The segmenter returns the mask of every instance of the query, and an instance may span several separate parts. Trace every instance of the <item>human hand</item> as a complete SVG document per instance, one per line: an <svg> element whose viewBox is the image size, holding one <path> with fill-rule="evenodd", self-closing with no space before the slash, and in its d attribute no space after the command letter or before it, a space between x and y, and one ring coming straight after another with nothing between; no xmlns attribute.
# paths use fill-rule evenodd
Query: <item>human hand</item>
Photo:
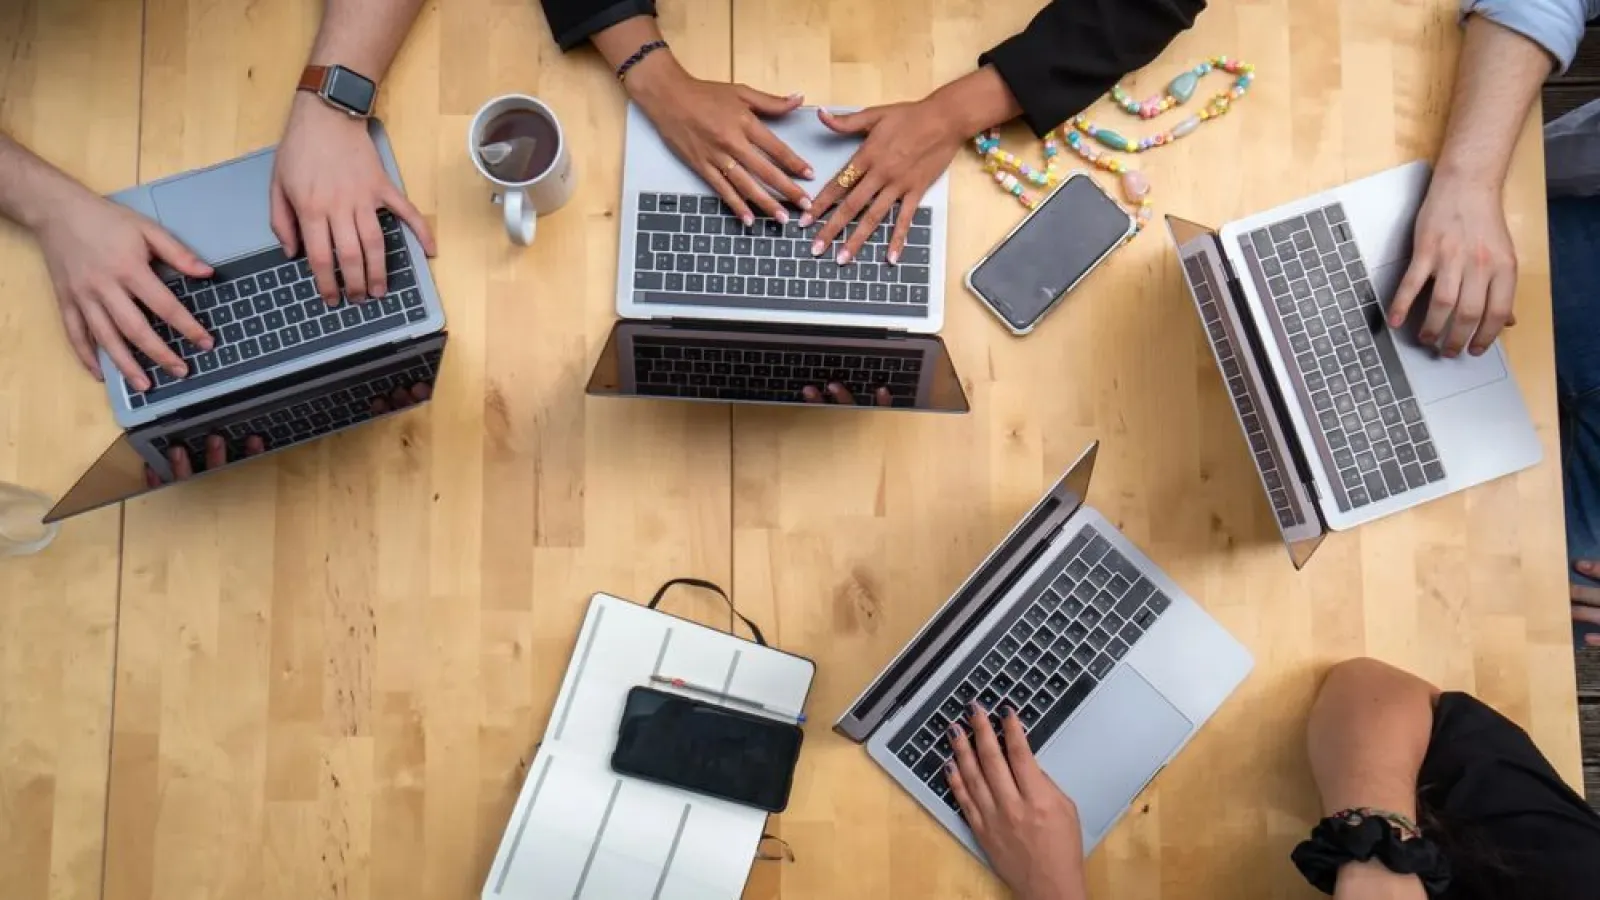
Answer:
<svg viewBox="0 0 1600 900"><path fill-rule="evenodd" d="M803 98L797 93L783 99L742 85L701 80L687 73L667 51L657 51L632 69L624 84L676 155L705 181L748 227L755 222L751 206L784 224L789 218L780 198L803 210L810 208L812 200L790 177L811 178L814 170L763 123L761 117L780 117L798 108Z"/></svg>
<svg viewBox="0 0 1600 900"><path fill-rule="evenodd" d="M1570 588L1571 610L1572 619L1575 624L1600 627L1600 588L1588 585L1572 584ZM1590 578L1600 579L1600 561L1588 560L1579 560L1574 563L1574 567L1577 572ZM1590 633L1584 636L1584 642L1587 646L1600 647L1600 633Z"/></svg>
<svg viewBox="0 0 1600 900"><path fill-rule="evenodd" d="M226 439L220 435L212 434L207 437L204 444L203 467L196 469L194 460L186 445L177 442L168 448L166 456L176 482L188 480L196 474L221 468L230 462L230 453ZM251 435L246 438L243 449L245 458L256 456L266 452L265 440L260 435ZM164 482L152 467L146 466L145 473L147 487L154 488L162 486Z"/></svg>
<svg viewBox="0 0 1600 900"><path fill-rule="evenodd" d="M1474 356L1484 353L1507 325L1515 325L1514 306L1517 271L1517 260L1504 215L1499 187L1471 180L1451 179L1441 175L1434 179L1416 221L1411 262L1390 306L1388 324L1396 329L1404 324L1415 301L1431 278L1431 299L1417 338L1424 346L1439 344L1442 355L1453 359L1465 348Z"/></svg>
<svg viewBox="0 0 1600 900"><path fill-rule="evenodd" d="M915 212L925 192L948 167L968 136L961 134L939 93L920 101L880 106L841 116L819 109L820 120L838 134L867 136L844 170L832 179L800 221L802 227L809 226L813 218L826 218L810 250L813 256L821 255L854 219L860 218L835 260L842 266L855 257L896 203L900 205L888 252L888 262L897 265L905 248ZM843 174L852 171L857 177L852 181Z"/></svg>
<svg viewBox="0 0 1600 900"><path fill-rule="evenodd" d="M997 874L1021 900L1086 900L1081 829L1075 804L1041 770L1030 748L1024 728L1013 710L1007 710L1003 720L1005 746L1003 751L985 710L973 703L970 719L971 739L959 725L950 726L955 760L945 774L963 815Z"/></svg>
<svg viewBox="0 0 1600 900"><path fill-rule="evenodd" d="M54 287L70 345L82 365L97 379L103 378L94 348L102 348L125 378L138 392L151 388L150 378L136 361L128 344L172 374L182 378L188 371L183 359L155 334L145 310L165 321L186 339L209 351L214 340L170 292L152 268L152 260L160 260L190 278L208 278L213 269L159 225L124 207L75 186L55 204L35 231Z"/></svg>
<svg viewBox="0 0 1600 900"><path fill-rule="evenodd" d="M276 156L270 191L272 230L290 257L305 253L321 297L330 305L338 304L340 291L335 272L336 262L348 297L355 302L386 296L387 291L385 245L377 211L386 207L411 228L430 258L436 251L434 239L423 216L386 174L364 121L335 110L311 94L298 94Z"/></svg>
<svg viewBox="0 0 1600 900"><path fill-rule="evenodd" d="M425 382L418 382L407 388L395 387L387 397L374 397L371 401L370 405L372 416L378 416L393 411L398 411L426 401L431 397L432 384Z"/></svg>
<svg viewBox="0 0 1600 900"><path fill-rule="evenodd" d="M825 391L813 386L807 386L802 389L802 400L809 404L819 404L829 403L839 405L857 405L857 401L851 391L841 383L829 382L825 387ZM889 407L893 405L893 397L887 387L878 387L873 395L873 404L880 407Z"/></svg>

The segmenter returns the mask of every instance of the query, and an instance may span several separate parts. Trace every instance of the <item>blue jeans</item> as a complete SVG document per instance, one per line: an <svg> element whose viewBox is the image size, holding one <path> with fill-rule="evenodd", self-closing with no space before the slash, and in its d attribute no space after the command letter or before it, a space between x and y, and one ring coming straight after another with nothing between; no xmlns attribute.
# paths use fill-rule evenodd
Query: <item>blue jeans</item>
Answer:
<svg viewBox="0 0 1600 900"><path fill-rule="evenodd" d="M1565 509L1569 559L1600 560L1600 197L1552 198L1548 204L1557 377L1565 490ZM1580 646L1585 633L1600 633L1600 627L1574 624L1574 639ZM1571 583L1600 586L1599 582L1571 571Z"/></svg>

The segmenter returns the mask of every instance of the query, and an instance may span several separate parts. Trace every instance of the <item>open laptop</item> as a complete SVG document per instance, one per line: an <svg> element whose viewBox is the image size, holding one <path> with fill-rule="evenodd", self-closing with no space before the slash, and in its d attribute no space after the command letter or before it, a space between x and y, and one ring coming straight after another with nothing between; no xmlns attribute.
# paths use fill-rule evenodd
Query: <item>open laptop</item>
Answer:
<svg viewBox="0 0 1600 900"><path fill-rule="evenodd" d="M1413 162L1213 229L1168 216L1169 232L1178 247L1182 268L1294 565L1303 567L1328 531L1347 529L1537 464L1543 451L1500 341L1481 356L1447 359L1415 339L1429 297L1419 297L1411 320L1397 330L1387 327L1386 312L1410 261L1413 224L1431 177L1427 163Z"/></svg>
<svg viewBox="0 0 1600 900"><path fill-rule="evenodd" d="M165 270L165 283L214 338L216 347L205 353L153 316L154 331L188 364L190 375L177 379L136 353L154 387L142 394L130 386L102 350L100 361L116 421L125 428L146 424L234 392L365 351L443 331L445 318L425 255L415 236L386 210L379 214L387 251L389 296L355 305L343 299L331 309L318 296L305 258L286 258L270 226L269 190L275 152L271 147L206 169L191 171L114 194L111 199L158 222L216 269L213 279L192 280ZM382 123L370 118L368 128L387 173L397 186L402 185L397 165Z"/></svg>
<svg viewBox="0 0 1600 900"><path fill-rule="evenodd" d="M1042 768L1078 806L1086 852L1095 847L1154 776L1174 757L1244 679L1253 666L1251 655L1098 512L1084 505L1099 444L1090 447L836 721L834 731L867 746L868 754L968 849L983 857L945 781L944 766L951 757L948 724L969 715L968 702L976 700L995 715L1004 703L1016 707Z"/></svg>
<svg viewBox="0 0 1600 900"><path fill-rule="evenodd" d="M189 377L176 379L136 352L153 385L149 391L136 392L102 350L100 360L115 419L124 432L48 515L52 522L179 481L188 473L175 471L170 450L181 444L191 458L191 472L209 474L222 466L206 467L205 441L210 434L228 440L228 466L243 461L251 437L271 452L293 446L430 397L446 341L443 310L423 250L413 234L386 210L378 215L387 249L388 296L357 304L344 299L331 308L316 293L305 258L287 258L270 228L268 196L275 151L269 149L120 192L110 198L159 222L215 268L214 277L199 281L164 271L165 283L214 338L215 346L205 353L152 316L152 328L189 365ZM374 119L367 124L387 173L399 185L398 166L381 123ZM393 401L387 395L398 388L404 397Z"/></svg>
<svg viewBox="0 0 1600 900"><path fill-rule="evenodd" d="M747 229L693 171L678 160L642 112L629 105L616 301L621 321L611 334L588 386L593 394L764 403L802 403L802 389L841 383L860 407L965 412L968 405L948 353L937 334L944 320L948 179L943 175L923 197L898 266L886 261L893 218L878 227L855 260L841 267L834 260L849 230L818 258L809 252L820 225L800 228L796 209L787 224L761 216ZM848 162L860 140L833 133L807 107L768 123L774 133L811 164L817 178L799 182L814 197Z"/></svg>

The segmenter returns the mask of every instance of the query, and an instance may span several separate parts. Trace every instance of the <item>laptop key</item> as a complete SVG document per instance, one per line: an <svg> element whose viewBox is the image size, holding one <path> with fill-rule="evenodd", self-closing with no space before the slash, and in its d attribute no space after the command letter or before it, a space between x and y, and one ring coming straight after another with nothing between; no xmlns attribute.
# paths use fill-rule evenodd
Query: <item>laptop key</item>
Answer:
<svg viewBox="0 0 1600 900"><path fill-rule="evenodd" d="M1036 753L1045 745L1059 728L1088 697L1095 687L1095 682L1088 678L1081 678L1071 684L1040 716L1027 731L1030 748Z"/></svg>
<svg viewBox="0 0 1600 900"><path fill-rule="evenodd" d="M1110 672L1115 663L1110 657L1105 654L1099 654L1088 667L1088 673L1098 679L1103 680Z"/></svg>

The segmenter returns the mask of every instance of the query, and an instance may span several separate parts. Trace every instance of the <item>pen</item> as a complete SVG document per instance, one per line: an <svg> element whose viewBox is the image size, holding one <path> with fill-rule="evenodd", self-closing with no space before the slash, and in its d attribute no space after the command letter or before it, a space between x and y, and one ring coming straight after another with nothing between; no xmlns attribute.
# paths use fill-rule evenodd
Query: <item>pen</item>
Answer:
<svg viewBox="0 0 1600 900"><path fill-rule="evenodd" d="M699 695L741 706L793 721L797 724L805 724L806 716L802 713L795 713L778 709L758 701L737 696L689 682L684 679L654 674L650 676L650 682L668 686Z"/></svg>

